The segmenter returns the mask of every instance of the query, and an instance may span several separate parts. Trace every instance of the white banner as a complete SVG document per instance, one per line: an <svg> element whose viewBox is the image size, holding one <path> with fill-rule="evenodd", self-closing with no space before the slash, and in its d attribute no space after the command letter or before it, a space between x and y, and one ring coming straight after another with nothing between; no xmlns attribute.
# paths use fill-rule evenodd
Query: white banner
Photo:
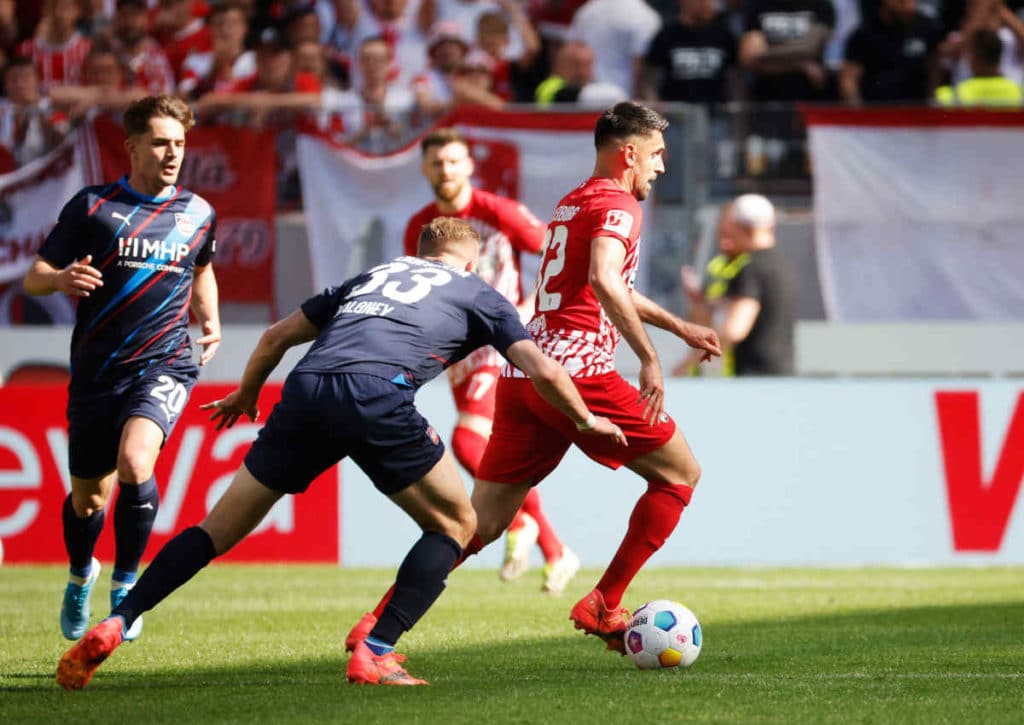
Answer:
<svg viewBox="0 0 1024 725"><path fill-rule="evenodd" d="M9 174L0 176L0 284L20 279L28 269L37 251L55 223L64 204L78 191L98 178L95 148L91 127L86 125L75 130L57 149Z"/></svg>
<svg viewBox="0 0 1024 725"><path fill-rule="evenodd" d="M1021 182L1024 141L1024 114L1001 112L950 112L936 109L830 110L806 111L814 172L814 204L818 258L825 304L830 319L853 322L924 320L1024 321L1024 186Z"/></svg>
<svg viewBox="0 0 1024 725"><path fill-rule="evenodd" d="M421 154L418 142L390 155L372 156L310 136L299 137L298 155L315 290L334 285L375 263L401 254L404 229L411 215L432 200L432 191L420 171ZM559 199L592 174L594 160L593 129L597 116L592 113L489 112L475 109L458 113L446 123L458 127L468 139L476 164L475 185L503 196L519 199L544 221L549 217Z"/></svg>

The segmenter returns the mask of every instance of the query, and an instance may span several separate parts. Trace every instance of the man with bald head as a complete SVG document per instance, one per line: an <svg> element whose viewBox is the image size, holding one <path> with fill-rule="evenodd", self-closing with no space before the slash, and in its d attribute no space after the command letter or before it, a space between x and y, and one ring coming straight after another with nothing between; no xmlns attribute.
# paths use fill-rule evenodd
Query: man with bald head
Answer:
<svg viewBox="0 0 1024 725"><path fill-rule="evenodd" d="M795 289L789 266L776 248L776 216L774 206L766 197L756 194L743 194L722 208L718 228L720 254L708 263L704 285L700 285L691 269L685 268L683 274L684 284L691 303L690 318L698 322L714 325L724 352L726 371L739 376L771 376L794 374L794 307ZM691 355L675 367L673 375L686 375L696 362Z"/></svg>

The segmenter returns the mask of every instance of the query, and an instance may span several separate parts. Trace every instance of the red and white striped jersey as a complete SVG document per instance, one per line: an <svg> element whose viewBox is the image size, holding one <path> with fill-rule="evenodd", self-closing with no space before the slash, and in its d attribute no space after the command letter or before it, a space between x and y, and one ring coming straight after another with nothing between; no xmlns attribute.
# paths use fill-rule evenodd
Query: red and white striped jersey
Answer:
<svg viewBox="0 0 1024 725"><path fill-rule="evenodd" d="M75 31L65 43L58 45L52 44L42 38L31 38L23 42L18 49L18 54L31 58L39 71L41 82L40 87L44 94L57 84L80 84L82 80L84 62L92 47L91 40Z"/></svg>
<svg viewBox="0 0 1024 725"><path fill-rule="evenodd" d="M591 178L561 200L555 210L547 231L534 315L527 327L544 353L562 364L572 377L586 377L612 372L619 333L601 306L588 281L592 240L598 237L610 237L620 240L626 248L621 277L629 289L633 288L638 265L642 209L634 197L606 178ZM510 367L506 374L518 377L523 373Z"/></svg>
<svg viewBox="0 0 1024 725"><path fill-rule="evenodd" d="M538 254L541 250L545 232L543 224L520 202L479 189L474 188L468 205L458 213L442 213L434 201L412 216L407 225L404 237L404 253L411 256L416 254L418 238L422 227L438 217L447 216L465 220L480 234L482 242L479 259L477 274L513 304L518 305L523 299L520 271L520 253ZM493 348L487 347L459 363L464 368L499 367L504 361ZM466 375L466 369L457 371L453 368L449 375Z"/></svg>

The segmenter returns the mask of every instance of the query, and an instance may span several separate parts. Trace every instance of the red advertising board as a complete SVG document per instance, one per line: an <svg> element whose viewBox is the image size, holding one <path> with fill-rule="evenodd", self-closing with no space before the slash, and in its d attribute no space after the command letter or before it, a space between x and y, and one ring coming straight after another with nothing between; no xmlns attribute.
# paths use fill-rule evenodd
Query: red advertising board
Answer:
<svg viewBox="0 0 1024 725"><path fill-rule="evenodd" d="M222 126L198 126L188 133L186 154L180 177L180 184L209 201L217 213L217 250L214 262L222 301L273 304L276 191L276 171L275 136L272 131ZM118 179L128 168L123 129L108 116L98 116L94 123L104 179Z"/></svg>
<svg viewBox="0 0 1024 725"><path fill-rule="evenodd" d="M5 563L66 562L61 523L61 509L68 490L66 417L66 389L59 385L0 386L0 538L3 542ZM234 386L199 383L160 456L155 471L162 502L145 557L148 561L175 533L200 522L230 482L263 421L280 396L281 384L267 384L260 399L261 423L241 422L229 430L216 431L198 404L224 397ZM303 495L283 497L254 532L222 559L252 562L339 562L339 469L336 465L318 478ZM103 561L112 561L114 554L112 499L103 533L98 543L97 556Z"/></svg>

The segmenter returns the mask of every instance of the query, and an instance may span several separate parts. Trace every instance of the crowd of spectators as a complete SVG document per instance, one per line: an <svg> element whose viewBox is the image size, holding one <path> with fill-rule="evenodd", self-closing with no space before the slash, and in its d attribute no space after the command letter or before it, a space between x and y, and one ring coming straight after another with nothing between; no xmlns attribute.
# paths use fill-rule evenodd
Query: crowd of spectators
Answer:
<svg viewBox="0 0 1024 725"><path fill-rule="evenodd" d="M370 151L393 149L454 107L468 103L498 109L511 102L604 105L626 97L717 106L726 102L771 103L803 101L916 104L1019 103L1024 79L1024 0L40 0L0 0L0 59L4 93L0 108L0 172L7 172L51 149L77 120L95 109L115 110L143 94L176 93L191 102L200 118L255 126L310 127Z"/></svg>

